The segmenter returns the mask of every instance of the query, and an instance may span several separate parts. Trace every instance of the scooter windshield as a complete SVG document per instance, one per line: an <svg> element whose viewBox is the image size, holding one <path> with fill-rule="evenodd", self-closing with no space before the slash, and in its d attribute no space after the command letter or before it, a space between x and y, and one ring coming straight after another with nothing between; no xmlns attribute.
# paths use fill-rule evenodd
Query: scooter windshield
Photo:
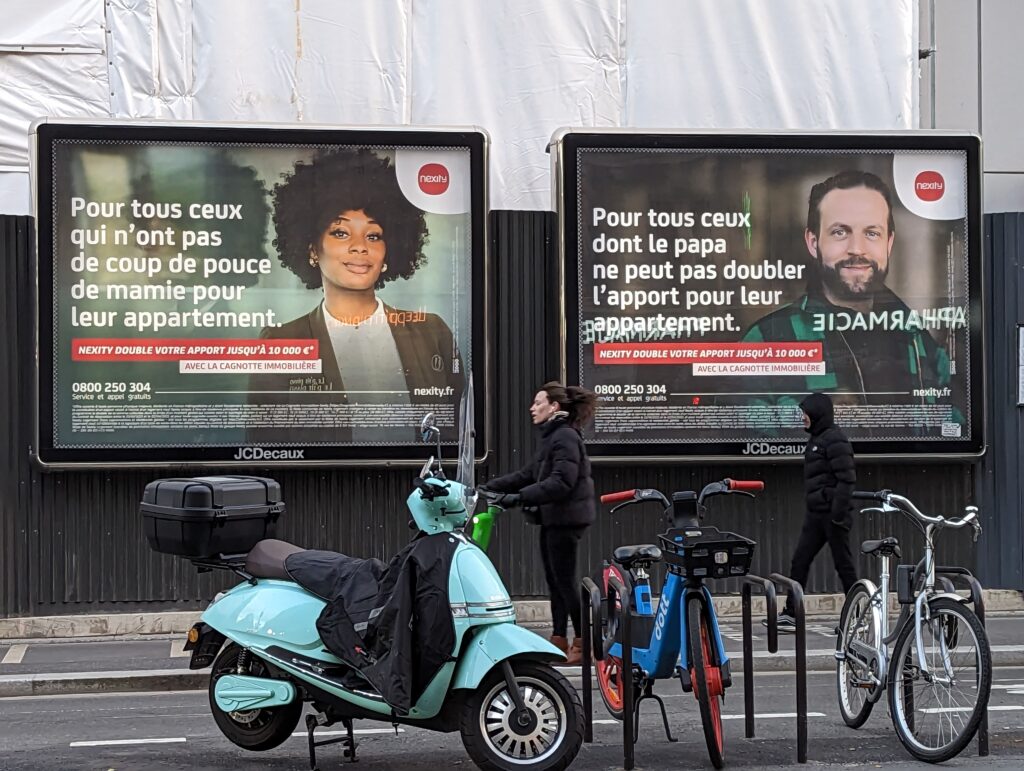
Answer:
<svg viewBox="0 0 1024 771"><path fill-rule="evenodd" d="M475 509L477 496L475 490L475 440L473 383L472 373L468 371L466 382L459 409L459 450L456 480L464 486L464 504L471 517Z"/></svg>

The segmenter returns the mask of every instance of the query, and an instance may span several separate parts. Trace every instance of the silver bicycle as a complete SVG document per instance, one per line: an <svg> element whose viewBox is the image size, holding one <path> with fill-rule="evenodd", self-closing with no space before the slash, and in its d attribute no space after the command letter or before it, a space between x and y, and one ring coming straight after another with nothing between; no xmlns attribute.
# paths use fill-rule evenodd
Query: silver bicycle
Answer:
<svg viewBox="0 0 1024 771"><path fill-rule="evenodd" d="M959 754L974 736L988 706L991 684L991 650L983 625L959 594L936 589L934 536L945 528L973 527L975 543L981 532L977 508L969 505L961 517L953 519L925 515L909 499L889 491L852 493L855 499L874 501L881 505L863 511L906 514L922 530L925 540L924 558L916 565L897 565L897 594L902 609L890 634L888 605L890 557L901 558L900 545L895 537L863 542L861 552L878 556L881 566L879 586L866 579L858 581L848 594L841 613L836 652L838 701L844 721L853 728L861 727L887 688L890 716L903 746L918 760L941 763Z"/></svg>

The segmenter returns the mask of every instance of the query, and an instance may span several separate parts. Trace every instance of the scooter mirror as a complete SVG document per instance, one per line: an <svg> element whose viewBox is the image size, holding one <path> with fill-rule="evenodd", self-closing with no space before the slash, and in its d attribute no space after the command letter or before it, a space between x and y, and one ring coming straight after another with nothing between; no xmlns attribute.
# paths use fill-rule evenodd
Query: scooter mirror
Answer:
<svg viewBox="0 0 1024 771"><path fill-rule="evenodd" d="M422 440L425 442L431 442L434 438L435 434L439 436L439 430L433 425L434 419L434 413L430 412L423 417L420 428Z"/></svg>

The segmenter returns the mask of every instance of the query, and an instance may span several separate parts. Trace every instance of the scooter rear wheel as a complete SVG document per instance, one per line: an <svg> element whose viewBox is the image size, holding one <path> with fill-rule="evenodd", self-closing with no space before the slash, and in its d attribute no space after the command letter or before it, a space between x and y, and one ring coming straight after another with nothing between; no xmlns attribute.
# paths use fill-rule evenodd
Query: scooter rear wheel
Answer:
<svg viewBox="0 0 1024 771"><path fill-rule="evenodd" d="M242 667L243 672L239 672L239 658L244 650L232 642L222 650L213 663L209 689L209 703L215 722L225 737L238 746L251 751L268 750L278 746L290 737L297 726L303 711L303 702L299 698L283 706L232 712L224 712L217 704L214 691L219 677L226 674L243 674L259 677L269 676L269 672L265 664L256 656L247 655L248 662Z"/></svg>
<svg viewBox="0 0 1024 771"><path fill-rule="evenodd" d="M579 695L565 677L548 665L530 661L512 661L513 675L527 714L520 718L510 696L502 668L495 667L478 687L469 693L463 708L460 726L464 746L475 764L486 771L514 771L525 769L536 771L561 771L569 766L577 756L583 739L582 707Z"/></svg>

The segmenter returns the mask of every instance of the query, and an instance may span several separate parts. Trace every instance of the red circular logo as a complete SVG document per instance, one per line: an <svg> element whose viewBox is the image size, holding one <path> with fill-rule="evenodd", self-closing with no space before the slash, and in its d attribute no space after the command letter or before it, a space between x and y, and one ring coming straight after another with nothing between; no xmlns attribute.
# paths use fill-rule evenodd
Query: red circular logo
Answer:
<svg viewBox="0 0 1024 771"><path fill-rule="evenodd" d="M938 200L944 195L945 189L945 183L941 174L936 171L920 171L915 180L914 187L916 194L921 200L930 202Z"/></svg>
<svg viewBox="0 0 1024 771"><path fill-rule="evenodd" d="M444 165L437 163L428 163L421 167L418 173L417 178L420 190L425 194L430 195L439 195L446 192L450 183L450 176L448 170Z"/></svg>

